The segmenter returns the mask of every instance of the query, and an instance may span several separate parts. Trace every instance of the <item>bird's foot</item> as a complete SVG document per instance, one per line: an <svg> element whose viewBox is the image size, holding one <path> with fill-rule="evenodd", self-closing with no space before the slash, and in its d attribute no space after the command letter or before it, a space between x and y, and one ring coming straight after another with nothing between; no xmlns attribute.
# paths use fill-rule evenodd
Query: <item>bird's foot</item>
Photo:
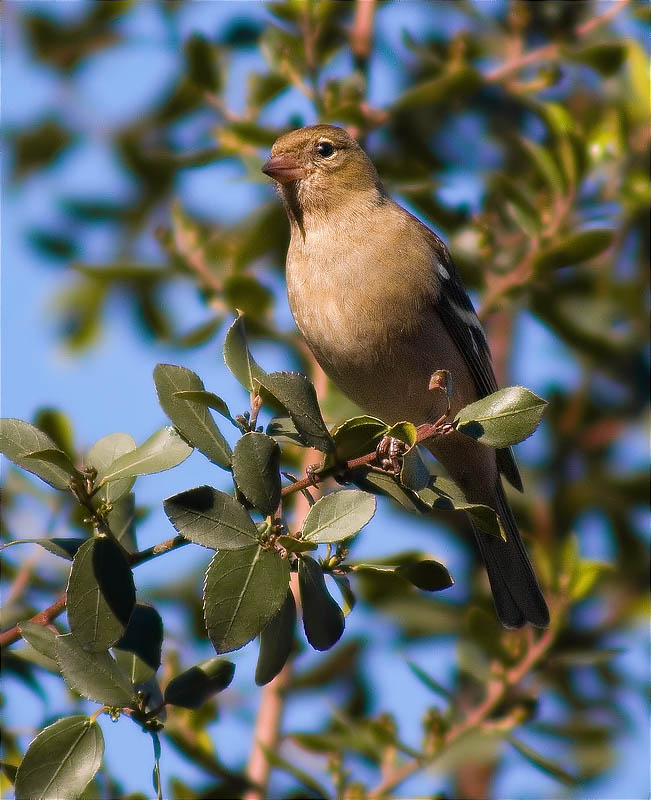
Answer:
<svg viewBox="0 0 651 800"><path fill-rule="evenodd" d="M391 474L395 475L399 474L402 468L402 459L409 447L406 443L401 440L391 436L384 436L376 448L376 460L381 469Z"/></svg>

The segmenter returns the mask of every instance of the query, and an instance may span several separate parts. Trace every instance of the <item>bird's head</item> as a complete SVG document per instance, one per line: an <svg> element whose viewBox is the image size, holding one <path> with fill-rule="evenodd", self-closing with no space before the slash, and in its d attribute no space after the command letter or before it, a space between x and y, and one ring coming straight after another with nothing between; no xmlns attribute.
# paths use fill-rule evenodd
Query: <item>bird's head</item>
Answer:
<svg viewBox="0 0 651 800"><path fill-rule="evenodd" d="M294 130L278 138L271 149L271 157L261 169L278 183L289 209L301 218L306 214L325 215L359 199L360 195L372 196L375 203L383 191L374 165L359 145L344 129L329 125L315 125Z"/></svg>

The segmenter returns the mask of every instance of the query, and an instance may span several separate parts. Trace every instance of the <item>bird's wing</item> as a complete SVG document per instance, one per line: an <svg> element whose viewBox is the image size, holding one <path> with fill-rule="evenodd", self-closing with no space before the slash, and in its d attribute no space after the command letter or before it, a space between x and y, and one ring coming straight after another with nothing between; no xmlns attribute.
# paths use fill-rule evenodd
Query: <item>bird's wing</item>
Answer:
<svg viewBox="0 0 651 800"><path fill-rule="evenodd" d="M473 378L479 397L484 397L498 390L498 386L493 369L490 350L482 327L447 249L440 239L430 232L434 239L434 248L437 258L436 266L441 286L438 299L437 309L446 328L458 349L464 358ZM498 469L517 490L523 490L521 477L511 449L505 448L496 451Z"/></svg>

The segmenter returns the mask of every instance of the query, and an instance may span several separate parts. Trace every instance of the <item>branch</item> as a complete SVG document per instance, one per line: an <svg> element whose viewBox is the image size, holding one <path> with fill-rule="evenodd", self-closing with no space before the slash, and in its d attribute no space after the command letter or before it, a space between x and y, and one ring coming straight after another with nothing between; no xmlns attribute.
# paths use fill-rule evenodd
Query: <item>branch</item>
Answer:
<svg viewBox="0 0 651 800"><path fill-rule="evenodd" d="M524 67L542 60L549 60L558 58L563 53L560 44L552 43L536 49L503 64L487 73L484 78L490 82L498 82ZM575 38L582 38L590 33L598 27L613 19L631 0L617 0L601 15L593 18L575 28L574 32Z"/></svg>
<svg viewBox="0 0 651 800"><path fill-rule="evenodd" d="M433 763L453 744L485 723L488 717L503 700L511 689L519 683L537 664L551 647L558 632L558 623L560 619L562 608L558 607L553 623L537 640L532 640L527 652L519 664L506 671L506 673L489 681L483 701L467 712L464 718L448 730L435 754L427 758L415 758L405 763L382 781L367 797L372 798L383 798L413 774ZM528 628L529 634L533 635L532 630Z"/></svg>
<svg viewBox="0 0 651 800"><path fill-rule="evenodd" d="M66 604L66 596L65 592L60 595L58 599L48 607L29 619L29 622L41 625L48 625L58 616L64 611ZM6 631L0 633L0 647L5 647L15 642L22 637L18 625L16 625Z"/></svg>

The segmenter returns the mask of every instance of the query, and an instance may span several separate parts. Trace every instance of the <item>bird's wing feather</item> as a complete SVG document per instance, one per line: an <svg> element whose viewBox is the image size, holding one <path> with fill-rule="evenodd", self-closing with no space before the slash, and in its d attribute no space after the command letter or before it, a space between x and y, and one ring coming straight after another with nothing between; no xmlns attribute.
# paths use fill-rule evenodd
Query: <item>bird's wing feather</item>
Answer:
<svg viewBox="0 0 651 800"><path fill-rule="evenodd" d="M439 292L437 309L447 330L459 351L464 358L475 383L479 399L499 390L493 369L490 350L482 327L447 249L442 241L434 234L430 232L434 239L433 243L438 263L436 267L440 281L441 288ZM516 489L523 491L522 481L511 448L504 448L496 451L497 462L499 470Z"/></svg>

